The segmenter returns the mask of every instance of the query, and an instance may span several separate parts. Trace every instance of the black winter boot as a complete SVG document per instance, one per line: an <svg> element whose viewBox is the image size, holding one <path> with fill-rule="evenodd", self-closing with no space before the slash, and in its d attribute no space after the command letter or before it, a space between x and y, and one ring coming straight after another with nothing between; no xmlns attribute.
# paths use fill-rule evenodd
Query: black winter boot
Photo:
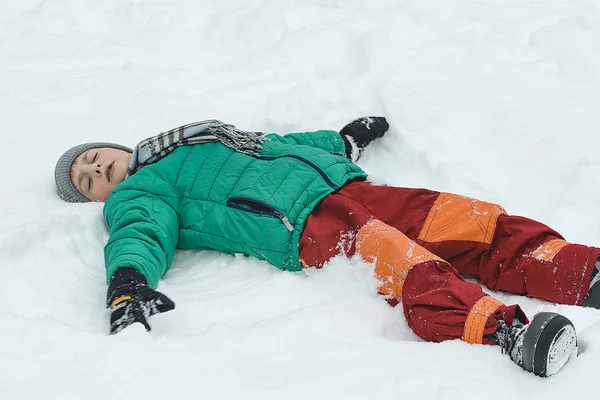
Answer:
<svg viewBox="0 0 600 400"><path fill-rule="evenodd" d="M590 287L587 295L583 302L583 306L595 308L600 310L600 272L599 274L600 266L600 259L598 259L595 264L590 283Z"/></svg>
<svg viewBox="0 0 600 400"><path fill-rule="evenodd" d="M502 320L498 321L497 332L487 337L502 348L502 352L508 354L513 362L525 370L541 377L547 377L557 373L577 351L577 337L573 324L565 317L559 314L551 312L541 312L534 317L529 325L518 324L509 326Z"/></svg>

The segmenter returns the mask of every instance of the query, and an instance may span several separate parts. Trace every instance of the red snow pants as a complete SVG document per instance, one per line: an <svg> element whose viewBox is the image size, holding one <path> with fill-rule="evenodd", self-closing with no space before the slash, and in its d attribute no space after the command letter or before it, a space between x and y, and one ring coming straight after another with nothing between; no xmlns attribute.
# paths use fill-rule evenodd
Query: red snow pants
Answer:
<svg viewBox="0 0 600 400"><path fill-rule="evenodd" d="M470 343L491 343L485 336L495 332L498 320L503 319L510 324L515 317L524 322L526 317L518 305L505 305L483 292L479 284L465 281L459 274L476 277L489 288L564 304L581 305L587 292L595 262L600 255L600 249L566 242L560 234L541 223L527 218L507 215L503 208L497 205L453 194L428 190L380 186L358 181L349 183L323 200L308 218L299 245L301 261L307 266L319 268L337 254L357 255L374 264L375 271L381 282L379 290L392 303L401 302L409 326L422 339L435 342L459 338Z"/></svg>

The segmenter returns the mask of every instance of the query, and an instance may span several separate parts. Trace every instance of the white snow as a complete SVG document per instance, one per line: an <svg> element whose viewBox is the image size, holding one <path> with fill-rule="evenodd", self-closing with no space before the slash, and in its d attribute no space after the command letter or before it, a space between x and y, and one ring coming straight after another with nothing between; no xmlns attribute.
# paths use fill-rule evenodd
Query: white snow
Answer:
<svg viewBox="0 0 600 400"><path fill-rule="evenodd" d="M390 308L376 293L376 281L363 263L338 258L323 270L289 274L257 260L208 252L180 252L159 288L177 303L177 310L151 319L153 330L149 335L139 326L109 337L102 250L107 237L99 204L68 205L54 194L53 165L65 149L77 143L100 140L131 145L153 134L196 120L217 118L247 129L279 132L340 128L355 117L385 114L393 126L388 135L368 148L359 162L374 182L449 191L500 204L511 213L541 220L563 233L569 241L600 245L600 8L598 0L221 0L127 0L4 0L0 4L0 164L2 191L0 198L0 399L375 399L540 399L591 398L600 393L597 374L600 357L600 311L552 304L496 292L501 301L521 304L530 316L541 310L559 311L574 321L582 353L553 378L541 379L520 370L498 348L468 345L458 341L435 344L422 342L409 330L400 308Z"/></svg>

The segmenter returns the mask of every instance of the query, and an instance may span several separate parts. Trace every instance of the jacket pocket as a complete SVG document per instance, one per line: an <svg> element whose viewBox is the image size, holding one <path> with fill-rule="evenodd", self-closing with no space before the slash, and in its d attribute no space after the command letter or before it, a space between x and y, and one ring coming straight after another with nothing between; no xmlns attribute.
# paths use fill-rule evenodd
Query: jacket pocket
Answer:
<svg viewBox="0 0 600 400"><path fill-rule="evenodd" d="M278 218L286 227L290 232L294 230L294 228L287 217L282 212L271 206L263 202L244 197L233 197L228 199L227 206L236 209L260 215Z"/></svg>

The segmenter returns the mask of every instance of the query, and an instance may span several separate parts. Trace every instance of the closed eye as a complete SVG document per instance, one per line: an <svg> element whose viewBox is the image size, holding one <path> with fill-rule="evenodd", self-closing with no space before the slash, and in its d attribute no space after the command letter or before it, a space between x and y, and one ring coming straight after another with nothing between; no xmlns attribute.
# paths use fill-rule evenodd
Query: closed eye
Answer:
<svg viewBox="0 0 600 400"><path fill-rule="evenodd" d="M98 153L99 153L97 150L92 161L93 164L97 159L98 155Z"/></svg>

